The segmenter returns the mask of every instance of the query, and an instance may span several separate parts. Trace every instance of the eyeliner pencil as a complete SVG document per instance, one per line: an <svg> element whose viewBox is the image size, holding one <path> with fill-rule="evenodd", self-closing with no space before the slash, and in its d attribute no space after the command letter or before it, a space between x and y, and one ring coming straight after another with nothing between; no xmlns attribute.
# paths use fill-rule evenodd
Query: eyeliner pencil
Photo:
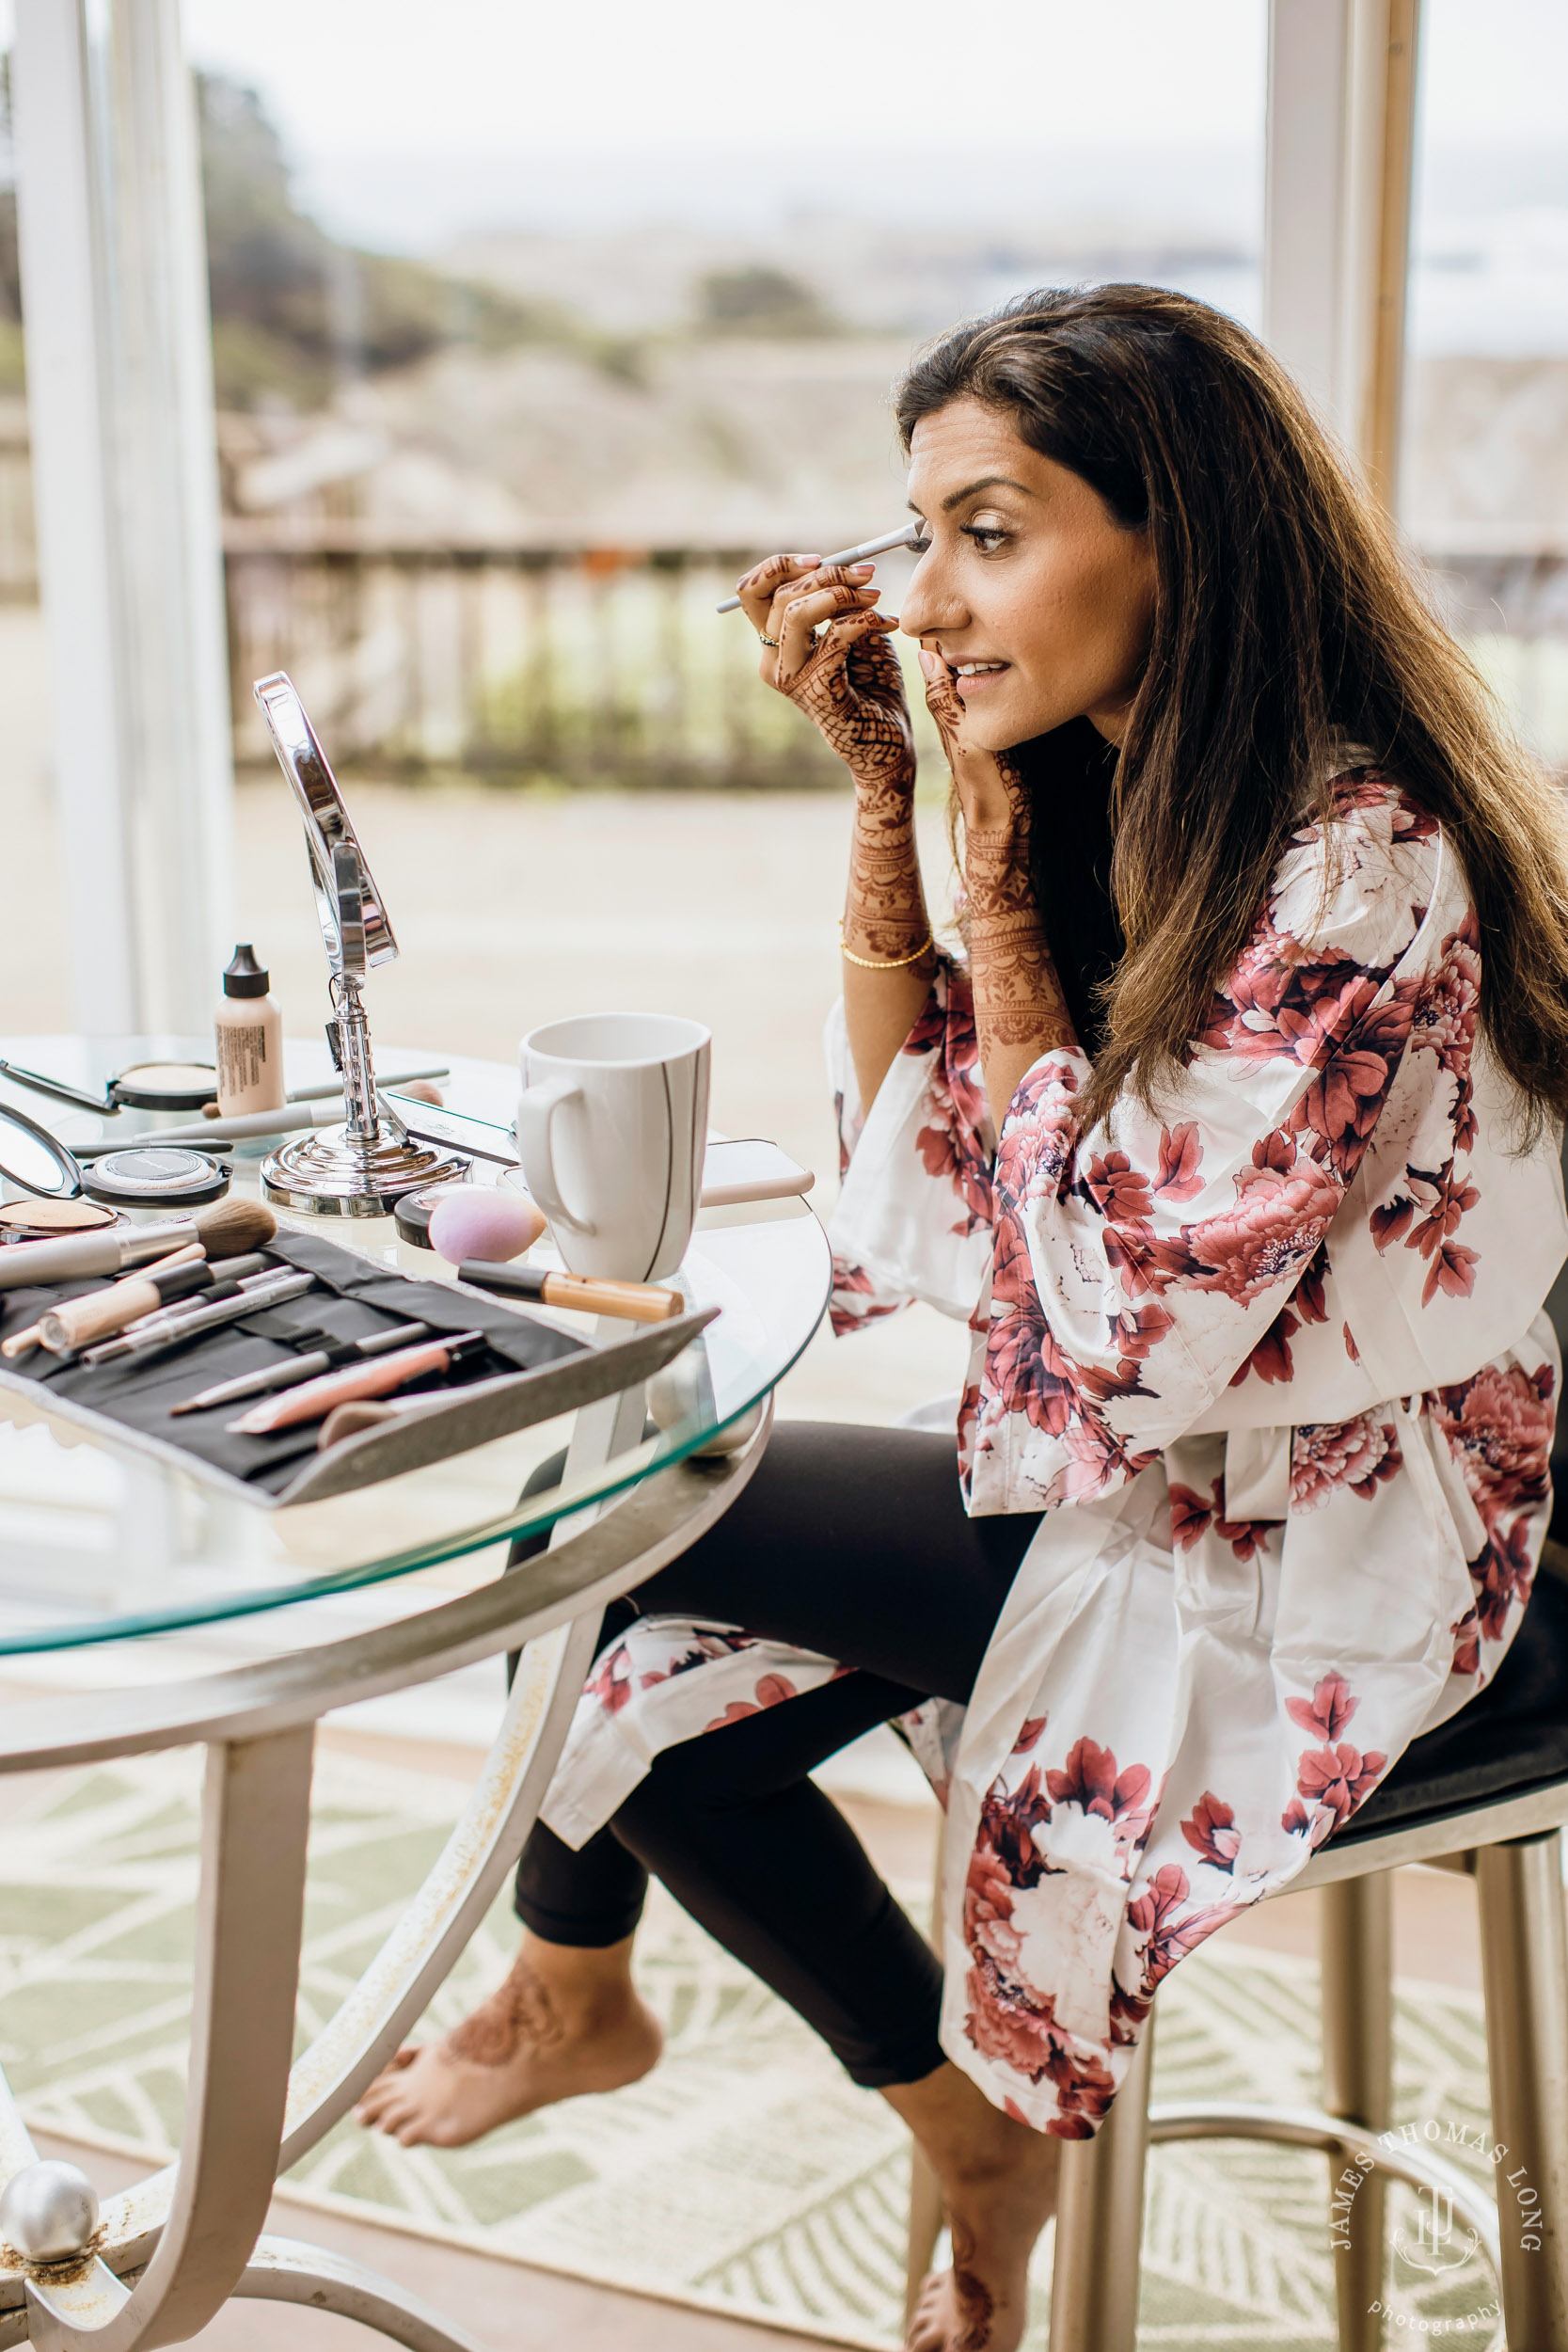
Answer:
<svg viewBox="0 0 1568 2352"><path fill-rule="evenodd" d="M120 1336L87 1351L82 1360L91 1366L130 1356L141 1361L183 1344L190 1338L295 1298L313 1286L314 1276L284 1266L234 1286L234 1294L207 1302L200 1297L185 1311L150 1315Z"/></svg>
<svg viewBox="0 0 1568 2352"><path fill-rule="evenodd" d="M344 1364L370 1358L413 1343L429 1336L429 1326L415 1321L356 1341L334 1343L293 1359L212 1385L169 1407L171 1416L179 1416L292 1387Z"/></svg>
<svg viewBox="0 0 1568 2352"><path fill-rule="evenodd" d="M828 556L821 560L821 568L847 565L896 548L914 545L925 527L920 518L913 518L895 532ZM716 609L721 614L740 609L740 599L737 594L721 602Z"/></svg>

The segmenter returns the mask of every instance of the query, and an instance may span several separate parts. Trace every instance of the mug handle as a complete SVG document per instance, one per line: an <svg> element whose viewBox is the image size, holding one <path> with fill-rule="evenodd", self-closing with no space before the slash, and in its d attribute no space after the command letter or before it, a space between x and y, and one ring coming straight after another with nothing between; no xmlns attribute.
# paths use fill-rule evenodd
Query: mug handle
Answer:
<svg viewBox="0 0 1568 2352"><path fill-rule="evenodd" d="M597 1230L593 1222L579 1218L566 1208L558 1192L553 1163L552 1126L555 1112L566 1103L581 1101L580 1089L561 1079L525 1089L519 1096L515 1131L525 1181L531 1195L551 1223L575 1233L592 1237Z"/></svg>

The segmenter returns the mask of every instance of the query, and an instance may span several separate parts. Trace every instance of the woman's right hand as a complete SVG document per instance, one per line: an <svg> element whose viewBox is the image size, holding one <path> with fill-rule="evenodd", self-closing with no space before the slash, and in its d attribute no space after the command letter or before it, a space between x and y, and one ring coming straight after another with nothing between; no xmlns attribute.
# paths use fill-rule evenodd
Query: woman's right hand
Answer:
<svg viewBox="0 0 1568 2352"><path fill-rule="evenodd" d="M741 605L763 644L759 675L810 717L832 750L846 762L859 782L913 791L915 763L912 731L899 664L887 640L898 622L874 610L879 591L869 583L874 566L823 567L816 557L778 554L758 564L737 586Z"/></svg>

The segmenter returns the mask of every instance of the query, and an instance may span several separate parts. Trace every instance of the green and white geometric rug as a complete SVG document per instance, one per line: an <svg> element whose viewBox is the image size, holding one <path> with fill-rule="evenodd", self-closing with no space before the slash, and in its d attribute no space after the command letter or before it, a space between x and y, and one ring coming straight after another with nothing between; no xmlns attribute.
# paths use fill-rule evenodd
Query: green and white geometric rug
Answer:
<svg viewBox="0 0 1568 2352"><path fill-rule="evenodd" d="M899 2343L908 2164L900 2129L882 2101L849 2085L809 2032L656 1890L638 1948L642 1983L669 2033L666 2061L641 2085L545 2112L463 2152L406 2151L345 2122L288 2177L293 2201L857 2346ZM30 1808L0 1824L0 2060L35 2127L163 2162L177 2141L185 2058L199 1759L184 1754L134 1760L38 1785ZM1259 2144L1196 2143L1158 2152L1150 2164L1140 2344L1187 2352L1218 2345L1333 2352L1332 2278L1323 2160ZM462 1797L454 1782L327 1757L318 1767L300 2020L301 2039L316 2031L352 1985L435 1854ZM1156 2096L1313 2097L1317 1975L1308 1963L1226 1947L1220 1938L1180 1968L1161 1995ZM1398 2047L1401 2116L1485 2124L1485 2058L1479 2002L1450 1989L1402 1988ZM426 2029L441 2031L500 1979L515 1946L515 1927L502 1900L436 2001ZM1479 2257L1461 2277L1407 2280L1411 2318L1448 2318L1447 2342L1483 2346L1491 2328L1465 2316L1489 2298ZM1392 2217L1415 2236L1414 2212L1396 2191ZM1030 2352L1045 2344L1043 2283Z"/></svg>

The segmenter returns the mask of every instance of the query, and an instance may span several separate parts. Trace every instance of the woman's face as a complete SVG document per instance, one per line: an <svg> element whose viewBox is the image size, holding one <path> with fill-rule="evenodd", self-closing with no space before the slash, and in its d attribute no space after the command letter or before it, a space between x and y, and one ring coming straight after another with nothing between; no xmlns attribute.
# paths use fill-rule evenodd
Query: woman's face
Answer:
<svg viewBox="0 0 1568 2352"><path fill-rule="evenodd" d="M919 421L912 436L909 502L926 522L930 539L902 602L901 628L947 662L966 713L965 737L977 749L1003 751L1085 715L1110 742L1120 743L1149 646L1156 577L1148 532L1122 528L1089 484L1024 443L1005 413L966 396Z"/></svg>

